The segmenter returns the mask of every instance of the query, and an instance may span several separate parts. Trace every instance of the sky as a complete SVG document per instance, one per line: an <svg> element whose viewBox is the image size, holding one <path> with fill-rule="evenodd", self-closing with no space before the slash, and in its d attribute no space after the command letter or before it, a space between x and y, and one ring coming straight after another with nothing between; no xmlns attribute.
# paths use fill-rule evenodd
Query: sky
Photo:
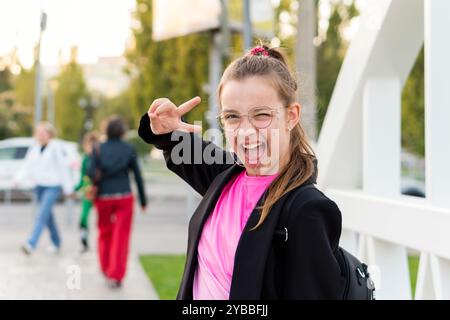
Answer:
<svg viewBox="0 0 450 320"><path fill-rule="evenodd" d="M132 15L135 5L135 0L0 0L0 56L10 53L13 48L17 48L19 60L26 68L30 67L33 62L33 49L39 38L39 32L41 9L47 13L47 28L44 33L41 46L41 60L44 65L58 65L60 50L64 62L70 58L70 48L74 45L78 46L78 62L83 63L95 63L99 57L110 56L119 56L123 54L127 42L131 36Z"/></svg>

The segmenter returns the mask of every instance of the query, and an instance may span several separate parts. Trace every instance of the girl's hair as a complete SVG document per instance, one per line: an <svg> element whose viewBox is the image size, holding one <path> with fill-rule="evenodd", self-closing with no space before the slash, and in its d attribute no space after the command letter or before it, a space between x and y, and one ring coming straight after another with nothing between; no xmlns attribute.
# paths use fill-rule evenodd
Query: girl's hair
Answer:
<svg viewBox="0 0 450 320"><path fill-rule="evenodd" d="M126 132L127 131L127 127L124 121L121 117L115 115L110 117L108 123L107 122L106 132L108 139L121 139Z"/></svg>
<svg viewBox="0 0 450 320"><path fill-rule="evenodd" d="M266 77L273 82L274 88L277 90L279 97L287 108L297 101L297 93L298 87L296 79L288 66L287 60L284 54L281 50L262 45L252 49L248 54L233 61L225 70L218 88L219 105L224 84L228 81L233 80L242 80L254 76L259 76ZM287 193L301 185L312 178L314 182L317 175L316 160L315 155L307 140L304 130L299 122L290 133L290 144L288 157L285 166L281 168L278 176L270 185L266 197L262 206L257 208L262 210L258 223L252 230L258 228L265 220L274 204Z"/></svg>
<svg viewBox="0 0 450 320"><path fill-rule="evenodd" d="M87 132L83 137L83 144L88 144L92 145L96 144L99 140L97 133L93 132Z"/></svg>
<svg viewBox="0 0 450 320"><path fill-rule="evenodd" d="M38 123L38 127L39 126L45 129L45 131L49 134L51 138L55 138L57 134L55 127L50 122L46 121L42 121Z"/></svg>

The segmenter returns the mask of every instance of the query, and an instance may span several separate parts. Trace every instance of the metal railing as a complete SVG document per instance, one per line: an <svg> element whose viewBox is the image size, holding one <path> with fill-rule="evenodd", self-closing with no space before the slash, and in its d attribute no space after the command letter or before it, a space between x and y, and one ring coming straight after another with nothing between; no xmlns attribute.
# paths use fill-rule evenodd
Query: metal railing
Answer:
<svg viewBox="0 0 450 320"><path fill-rule="evenodd" d="M361 16L361 27L350 46L339 76L321 133L317 147L319 162L319 187L340 207L343 217L342 246L357 255L370 266L375 279L378 299L412 299L412 292L408 263L408 253L412 250L420 254L415 299L450 299L450 167L450 150L448 146L450 110L449 80L450 68L450 42L442 40L448 38L450 0L367 0ZM426 199L400 196L401 173L401 102L402 90L418 54L425 43L425 93L426 193Z"/></svg>

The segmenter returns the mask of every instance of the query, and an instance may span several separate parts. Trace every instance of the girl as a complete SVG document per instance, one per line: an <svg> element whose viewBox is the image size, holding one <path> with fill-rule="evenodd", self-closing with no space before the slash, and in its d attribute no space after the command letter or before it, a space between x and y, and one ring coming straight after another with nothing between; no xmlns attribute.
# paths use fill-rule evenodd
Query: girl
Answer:
<svg viewBox="0 0 450 320"><path fill-rule="evenodd" d="M261 46L253 49L246 55L232 62L223 74L218 91L220 113L218 117L227 141L233 152L227 152L209 142L201 140L195 133L201 128L182 122L181 116L200 103L198 96L178 107L165 98L155 100L141 120L139 134L147 142L163 150L168 168L176 173L204 197L190 221L186 264L177 299L340 299L343 292L343 280L337 258L337 252L341 231L341 214L336 204L313 186L316 176L315 158L300 123L301 106L297 101L297 84L288 67L285 59L279 50ZM275 236L282 215L290 217L287 221L285 242L281 245ZM199 153L216 159L196 160ZM181 143L186 145L182 149L182 162L178 157ZM288 196L292 205L285 206ZM229 160L238 158L241 164ZM197 151L196 145L203 147Z"/></svg>
<svg viewBox="0 0 450 320"><path fill-rule="evenodd" d="M94 203L98 213L98 253L101 269L108 281L108 285L113 289L120 288L125 275L128 257L130 235L132 224L134 201L128 172L132 171L136 181L142 213L145 212L147 201L141 171L139 166L136 152L133 146L121 140L127 131L126 126L123 120L117 117L111 117L107 123L106 130L107 140L92 152L90 159L89 176L93 182L98 184L98 194ZM99 175L99 181L95 181Z"/></svg>
<svg viewBox="0 0 450 320"><path fill-rule="evenodd" d="M88 251L89 247L88 238L89 230L88 225L89 215L93 204L91 200L87 199L85 193L86 189L92 184L88 175L88 169L90 165L90 158L89 156L92 152L94 144L95 146L98 142L97 134L91 133L87 133L83 138L83 149L84 153L83 157L79 184L75 187L75 191L79 191L83 192L82 199L82 210L80 218L81 244L81 253Z"/></svg>

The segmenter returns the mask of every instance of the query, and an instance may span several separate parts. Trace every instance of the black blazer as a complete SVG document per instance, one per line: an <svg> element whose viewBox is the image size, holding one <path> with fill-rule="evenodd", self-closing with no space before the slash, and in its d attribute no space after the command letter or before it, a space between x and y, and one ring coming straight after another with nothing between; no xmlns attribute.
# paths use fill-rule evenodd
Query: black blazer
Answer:
<svg viewBox="0 0 450 320"><path fill-rule="evenodd" d="M341 231L341 214L336 204L316 188L309 188L298 194L285 195L274 205L264 223L254 231L249 230L259 221L259 210L253 210L243 231L236 250L230 294L230 300L243 299L247 300L266 299L342 299L344 280L336 257ZM171 151L181 140L172 142L171 133L156 136L151 130L149 118L147 114L140 119L139 136L146 142L154 145L163 151L168 168L184 180L204 197L189 222L187 257L183 276L177 298L191 300L193 296L193 281L197 263L197 249L204 223L213 209L223 189L229 180L244 168L225 161L221 164L175 164L171 158ZM282 248L273 238L274 232L277 227L278 217L288 196L293 196L288 229L290 238ZM182 139L190 139L192 148L197 143L218 158L226 160L233 159L233 155L194 134L177 132ZM256 206L262 205L263 195ZM297 188L289 193L297 193Z"/></svg>

